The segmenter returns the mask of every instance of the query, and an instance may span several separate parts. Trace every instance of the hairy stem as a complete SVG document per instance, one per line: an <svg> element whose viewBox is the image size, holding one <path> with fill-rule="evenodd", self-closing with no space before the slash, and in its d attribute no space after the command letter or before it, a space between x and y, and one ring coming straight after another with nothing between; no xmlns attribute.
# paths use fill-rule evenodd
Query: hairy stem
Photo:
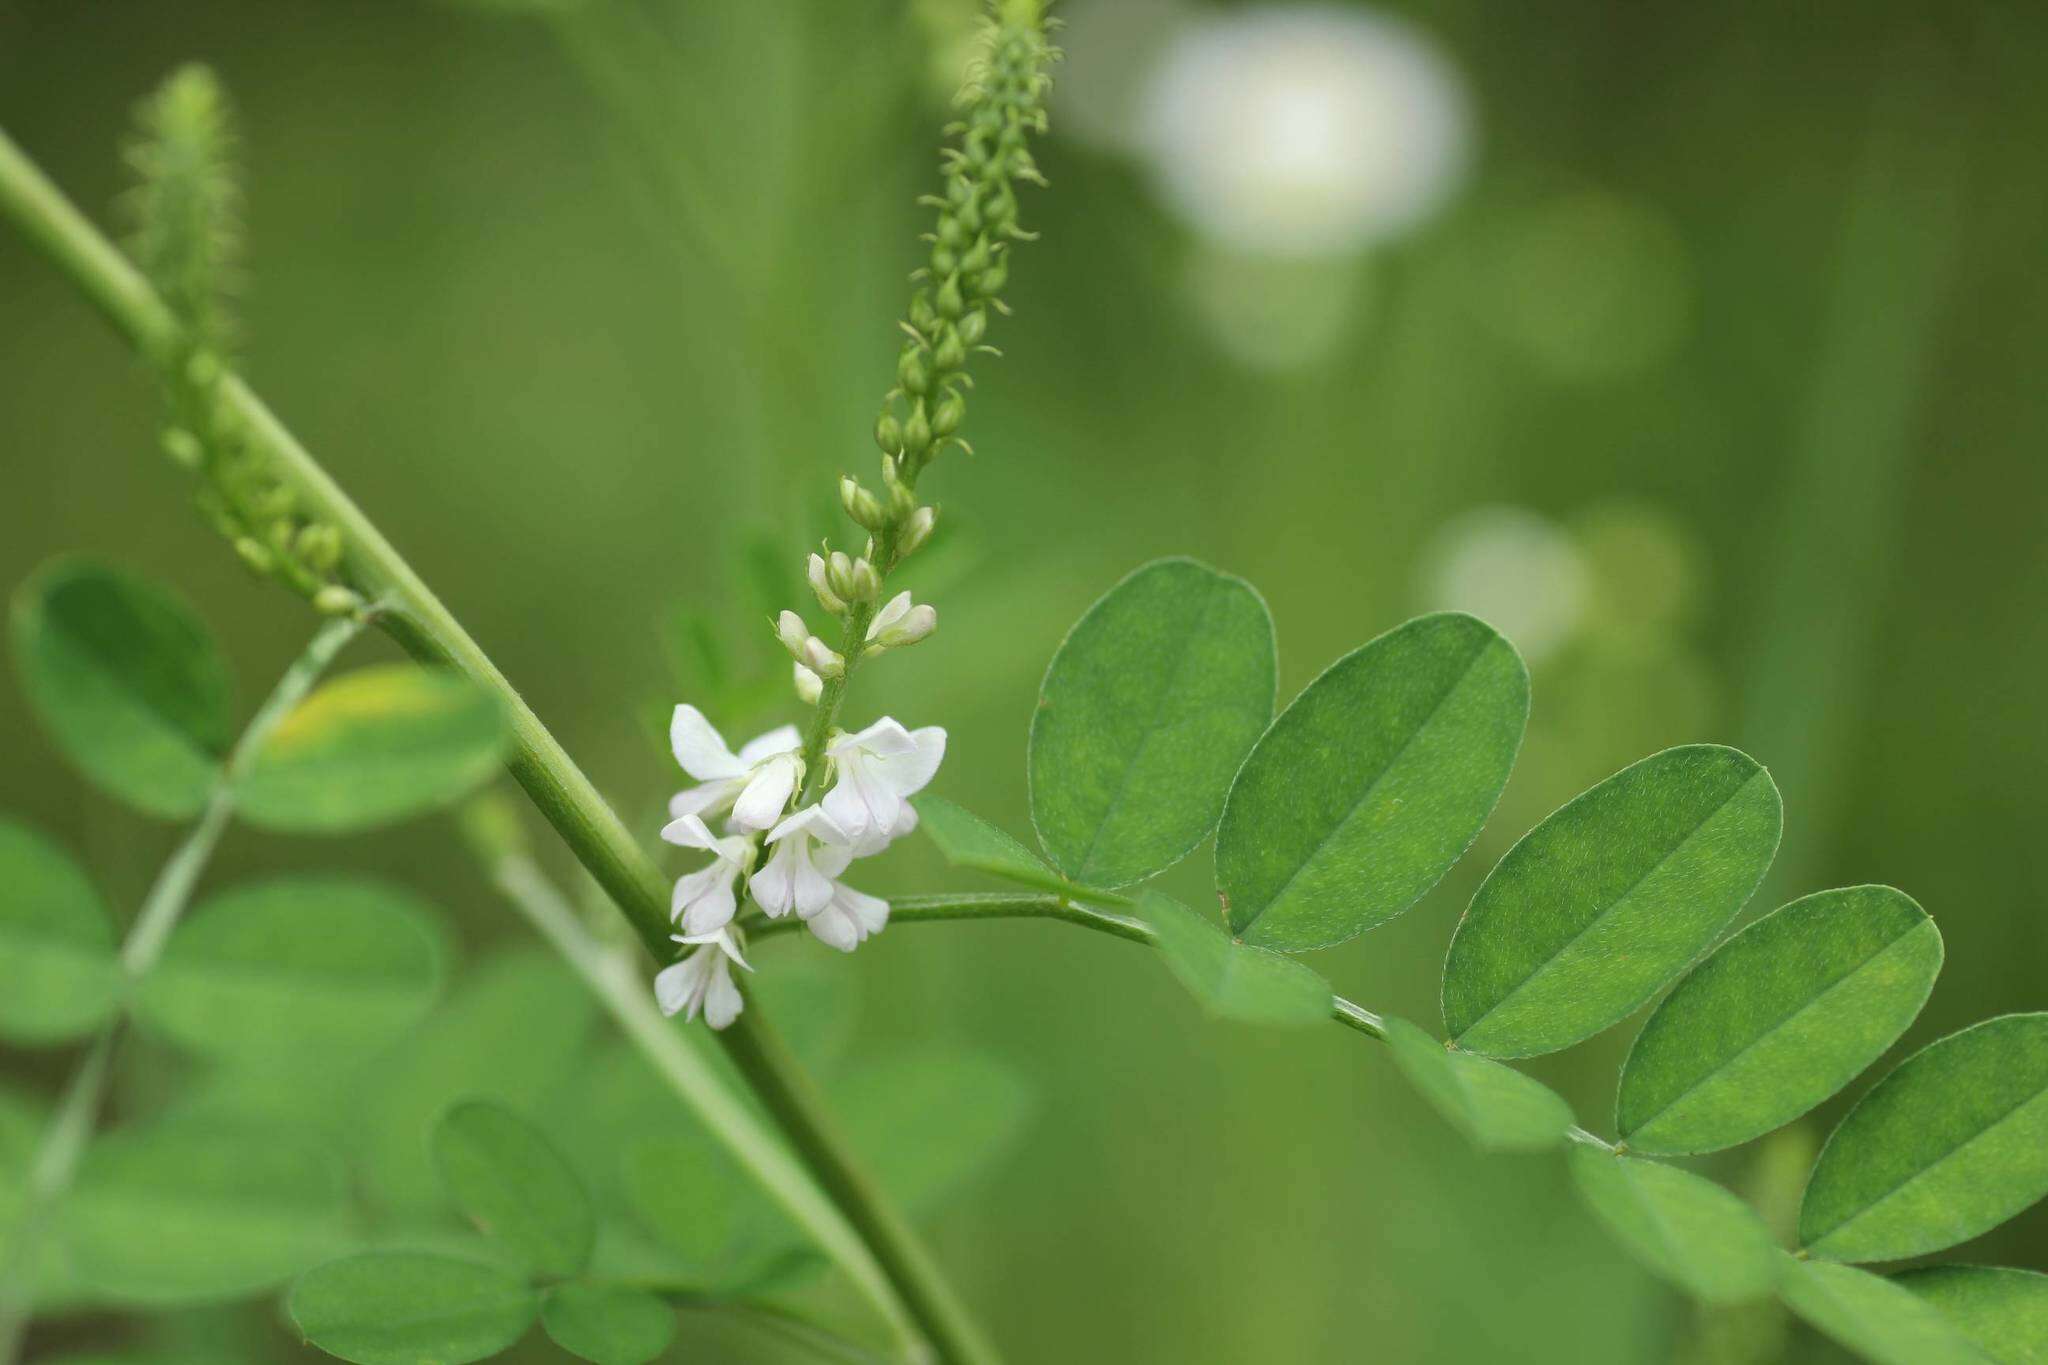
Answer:
<svg viewBox="0 0 2048 1365"><path fill-rule="evenodd" d="M927 922L1041 919L1070 923L1129 942L1157 948L1159 938L1151 926L1141 919L1090 907L1063 896L1043 893L969 892L900 897L891 900L890 924ZM1330 1017L1334 1022L1383 1042L1386 1037L1384 1022L1378 1014L1342 996L1333 994ZM764 938L800 929L801 921L792 916L776 919L750 915L743 925L753 938ZM1576 1124L1566 1134L1570 1140L1612 1151L1614 1146Z"/></svg>
<svg viewBox="0 0 2048 1365"><path fill-rule="evenodd" d="M386 604L377 621L415 657L453 667L496 695L510 717L515 747L507 766L533 802L625 916L658 962L671 956L668 880L583 773L486 654L372 523L245 383L231 374L222 381L220 398L238 415L250 441L306 506L340 532L349 579ZM881 1203L870 1182L843 1178L857 1166L832 1131L806 1082L772 1070L790 1065L756 1009L719 1035L751 1087L775 1099L770 1107L806 1160L830 1160L819 1181L836 1200L867 1199L866 1206L841 1205L891 1277L890 1289L945 1359L972 1361L989 1357L955 1348L953 1326L931 1308L952 1298L905 1222ZM0 132L0 210L138 350L151 359L165 354L179 342L178 326L167 306L131 264L5 135ZM885 1314L893 1323L903 1316L893 1302Z"/></svg>
<svg viewBox="0 0 2048 1365"><path fill-rule="evenodd" d="M338 653L361 632L366 619L351 616L326 622L288 669L239 737L197 821L160 869L121 948L120 961L130 989L152 970L234 812L234 787L268 736L310 689ZM69 1189L104 1100L110 1058L126 1013L123 1007L100 1030L66 1086L62 1100L34 1156L17 1231L0 1266L0 1362L14 1362L34 1301L35 1258L57 1204Z"/></svg>

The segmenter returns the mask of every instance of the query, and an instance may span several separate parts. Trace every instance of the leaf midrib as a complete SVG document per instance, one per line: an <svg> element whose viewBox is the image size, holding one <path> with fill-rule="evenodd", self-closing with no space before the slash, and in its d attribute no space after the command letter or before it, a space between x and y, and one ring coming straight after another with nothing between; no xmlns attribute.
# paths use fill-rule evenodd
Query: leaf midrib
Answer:
<svg viewBox="0 0 2048 1365"><path fill-rule="evenodd" d="M1646 882L1686 849L1724 810L1765 774L1758 768L1708 813L1675 845L1612 900L1609 905L1554 950L1541 964L1456 1035L1461 1040L1539 980L1577 943L1600 926L1636 893Z"/></svg>
<svg viewBox="0 0 2048 1365"><path fill-rule="evenodd" d="M1817 1007L1835 993L1848 985L1874 963L1898 949L1932 921L1924 918L1865 956L1838 978L1795 1008L1776 1019L1753 1039L1723 1059L1721 1063L1679 1092L1631 1129L1630 1133L1639 1135L1671 1110L1802 1015Z"/></svg>
<svg viewBox="0 0 2048 1365"><path fill-rule="evenodd" d="M1806 1242L1809 1249L1818 1249L1820 1244L1852 1224L1864 1219L1879 1207L1897 1197L1912 1185L1929 1176L1968 1148L1991 1134L2037 1102L2048 1099L2048 1084L2036 1085L2032 1092L1973 1133L1950 1146L1876 1197Z"/></svg>
<svg viewBox="0 0 2048 1365"><path fill-rule="evenodd" d="M1456 677L1432 705L1428 712L1381 767L1342 816L1335 820L1259 910L1235 931L1240 937L1249 931L1284 898L1301 875L1320 857L1327 846L1369 800L1412 746L1431 725L1450 700L1465 684L1484 656L1500 636L1484 637Z"/></svg>

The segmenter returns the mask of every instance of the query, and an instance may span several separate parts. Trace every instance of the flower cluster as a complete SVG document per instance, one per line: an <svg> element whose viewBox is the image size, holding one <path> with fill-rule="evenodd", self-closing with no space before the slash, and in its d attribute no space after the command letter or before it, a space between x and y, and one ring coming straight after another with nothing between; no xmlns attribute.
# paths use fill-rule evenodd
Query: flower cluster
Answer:
<svg viewBox="0 0 2048 1365"><path fill-rule="evenodd" d="M798 728L787 725L757 737L734 752L697 708L680 704L673 713L670 736L676 760L698 784L673 797L664 841L711 854L711 862L677 879L670 910L689 955L658 973L654 985L664 1013L702 1014L714 1028L725 1028L739 1012L743 1001L730 973L734 964L747 968L735 923L744 896L771 919L795 914L820 941L848 953L887 923L889 904L838 881L854 860L878 853L918 824L909 798L930 782L943 757L947 735L939 726L911 731L887 717L855 734L834 733L823 750L831 783L819 801L789 809L804 790L805 768ZM706 822L722 818L722 833Z"/></svg>

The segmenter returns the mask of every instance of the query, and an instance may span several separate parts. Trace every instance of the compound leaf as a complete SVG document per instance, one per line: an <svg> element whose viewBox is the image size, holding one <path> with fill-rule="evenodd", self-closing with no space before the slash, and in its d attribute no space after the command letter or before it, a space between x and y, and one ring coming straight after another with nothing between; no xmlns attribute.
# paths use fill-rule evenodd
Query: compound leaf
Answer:
<svg viewBox="0 0 2048 1365"><path fill-rule="evenodd" d="M1533 1078L1497 1062L1446 1047L1416 1025L1400 1018L1386 1017L1383 1022L1396 1066L1431 1104L1479 1149L1494 1151L1532 1151L1553 1148L1562 1142L1574 1118L1564 1099Z"/></svg>
<svg viewBox="0 0 2048 1365"><path fill-rule="evenodd" d="M541 1132L513 1111L485 1100L456 1104L436 1124L430 1145L442 1180L457 1205L482 1231L509 1244L535 1272L556 1277L576 1275L587 1266L595 1239L596 1221L590 1197L569 1164Z"/></svg>
<svg viewBox="0 0 2048 1365"><path fill-rule="evenodd" d="M1221 927L1171 898L1149 889L1139 898L1138 913L1155 930L1157 945L1173 974L1210 1015L1245 1023L1295 1027L1321 1023L1330 1017L1332 991L1327 981L1308 967L1283 955L1232 941Z"/></svg>
<svg viewBox="0 0 2048 1365"><path fill-rule="evenodd" d="M1574 1182L1591 1211L1647 1268L1705 1302L1734 1303L1768 1294L1778 1280L1780 1254L1762 1220L1738 1197L1713 1182L1663 1163L1615 1155L1585 1146L1575 1146L1569 1161Z"/></svg>
<svg viewBox="0 0 2048 1365"><path fill-rule="evenodd" d="M94 887L66 853L34 830L0 819L0 961L5 961L5 986L0 988L0 1037L19 1044L59 1043L82 1036L104 1021L114 1007L120 977L112 922Z"/></svg>
<svg viewBox="0 0 2048 1365"><path fill-rule="evenodd" d="M291 1291L287 1308L304 1337L324 1352L359 1365L458 1365L497 1354L515 1344L530 1327L538 1307L533 1289L502 1269L464 1259L427 1252L383 1251L356 1255L322 1265L301 1276Z"/></svg>

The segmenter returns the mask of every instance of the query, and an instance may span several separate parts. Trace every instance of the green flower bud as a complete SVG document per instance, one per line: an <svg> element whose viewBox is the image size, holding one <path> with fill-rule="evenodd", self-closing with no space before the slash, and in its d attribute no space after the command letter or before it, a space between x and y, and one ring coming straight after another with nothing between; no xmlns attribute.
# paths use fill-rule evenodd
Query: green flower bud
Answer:
<svg viewBox="0 0 2048 1365"><path fill-rule="evenodd" d="M190 432L180 428L173 427L165 430L160 439L161 447L169 459L177 466L188 471L197 470L204 461L204 449L199 439Z"/></svg>
<svg viewBox="0 0 2048 1365"><path fill-rule="evenodd" d="M936 300L936 311L941 318L948 320L958 319L967 310L958 275L949 275L938 290Z"/></svg>
<svg viewBox="0 0 2048 1365"><path fill-rule="evenodd" d="M921 333L928 333L937 325L939 318L933 307L929 291L920 288L912 296L909 311L909 320L913 328Z"/></svg>
<svg viewBox="0 0 2048 1365"><path fill-rule="evenodd" d="M973 282L974 291L984 297L992 297L1000 293L1007 283L1007 256L996 260L994 264Z"/></svg>
<svg viewBox="0 0 2048 1365"><path fill-rule="evenodd" d="M842 477L840 492L842 505L850 518L864 529L873 532L881 529L887 522L877 499L850 476Z"/></svg>
<svg viewBox="0 0 2048 1365"><path fill-rule="evenodd" d="M963 343L970 347L980 342L986 334L988 320L986 310L981 308L976 308L959 319L956 328Z"/></svg>
<svg viewBox="0 0 2048 1365"><path fill-rule="evenodd" d="M949 325L943 331L933 352L933 363L940 371L956 371L964 366L966 359L966 348L957 330Z"/></svg>
<svg viewBox="0 0 2048 1365"><path fill-rule="evenodd" d="M993 262L993 249L986 235L977 238L959 259L959 270L969 274L977 274L988 269Z"/></svg>
<svg viewBox="0 0 2048 1365"><path fill-rule="evenodd" d="M274 570L275 562L271 551L252 538L243 535L234 541L234 550L249 569L262 576L269 576Z"/></svg>
<svg viewBox="0 0 2048 1365"><path fill-rule="evenodd" d="M924 403L920 401L913 409L910 417L904 428L904 452L920 458L931 446L933 439L933 429L926 415Z"/></svg>
<svg viewBox="0 0 2048 1365"><path fill-rule="evenodd" d="M920 506L906 519L899 533L898 544L899 553L908 555L923 545L929 538L935 526L937 511L933 506Z"/></svg>
<svg viewBox="0 0 2048 1365"><path fill-rule="evenodd" d="M907 393L921 397L929 391L931 383L930 368L922 348L913 345L905 348L899 359L898 374L899 383Z"/></svg>
<svg viewBox="0 0 2048 1365"><path fill-rule="evenodd" d="M314 594L312 602L315 609L326 615L333 616L353 615L363 608L363 600L357 593L341 585L330 584L321 588Z"/></svg>
<svg viewBox="0 0 2048 1365"><path fill-rule="evenodd" d="M863 557L852 562L850 588L855 599L870 603L878 597L881 586L880 575L867 558Z"/></svg>
<svg viewBox="0 0 2048 1365"><path fill-rule="evenodd" d="M329 574L341 560L342 542L338 530L329 523L313 523L302 527L295 538L294 550L299 559L309 568L321 575Z"/></svg>
<svg viewBox="0 0 2048 1365"><path fill-rule="evenodd" d="M835 589L836 585L832 582L826 560L816 552L808 556L806 568L806 578L821 606L829 613L835 616L843 615L847 606L843 598Z"/></svg>
<svg viewBox="0 0 2048 1365"><path fill-rule="evenodd" d="M932 435L938 438L950 437L958 430L964 419L965 411L964 397L956 390L948 392L939 402L932 416L930 427Z"/></svg>
<svg viewBox="0 0 2048 1365"><path fill-rule="evenodd" d="M892 412L884 411L877 419L875 430L875 438L878 446L884 454L893 455L903 449L903 432L902 425Z"/></svg>

